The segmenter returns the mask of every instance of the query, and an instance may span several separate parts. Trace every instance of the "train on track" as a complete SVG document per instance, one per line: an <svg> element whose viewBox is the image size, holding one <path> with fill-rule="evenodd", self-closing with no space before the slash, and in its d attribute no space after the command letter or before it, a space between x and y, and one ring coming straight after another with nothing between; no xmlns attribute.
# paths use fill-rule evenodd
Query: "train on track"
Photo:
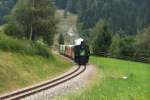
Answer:
<svg viewBox="0 0 150 100"><path fill-rule="evenodd" d="M87 64L89 60L90 52L89 48L85 43L83 39L78 39L76 40L75 41L75 45L60 45L59 50L59 52L60 54L65 56L75 61L75 63L77 63L79 65L86 65Z"/></svg>

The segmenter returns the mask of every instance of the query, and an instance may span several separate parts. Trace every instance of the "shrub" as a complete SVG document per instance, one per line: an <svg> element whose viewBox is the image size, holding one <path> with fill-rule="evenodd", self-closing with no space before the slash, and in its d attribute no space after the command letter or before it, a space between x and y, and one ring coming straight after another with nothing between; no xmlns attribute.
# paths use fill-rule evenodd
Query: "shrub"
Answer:
<svg viewBox="0 0 150 100"><path fill-rule="evenodd" d="M136 52L136 56L138 59L138 60L142 61L140 60L147 62L149 62L150 64L150 26L146 28L143 30L144 31L138 34L137 35L135 39Z"/></svg>
<svg viewBox="0 0 150 100"><path fill-rule="evenodd" d="M119 35L115 35L112 40L112 41L109 51L111 55L111 57L120 58L121 54L120 45L121 37Z"/></svg>
<svg viewBox="0 0 150 100"><path fill-rule="evenodd" d="M121 39L121 37L117 35L115 36L114 37L112 41L112 43L110 47L110 52L112 57L120 58L127 59L134 59L135 52L135 48L134 43L135 42L133 38L131 37L122 37Z"/></svg>
<svg viewBox="0 0 150 100"><path fill-rule="evenodd" d="M51 55L50 51L49 51L47 46L46 45L42 45L38 43L34 43L30 41L24 40L15 39L11 37L9 37L1 33L0 34L0 49L4 51L8 51L13 52L25 54L36 55L38 55L49 58Z"/></svg>
<svg viewBox="0 0 150 100"><path fill-rule="evenodd" d="M19 25L16 23L10 23L6 25L4 29L4 31L7 35L19 38L25 37L26 36L22 33L25 33L23 31L23 27L22 29L21 25Z"/></svg>
<svg viewBox="0 0 150 100"><path fill-rule="evenodd" d="M50 53L49 49L44 45L42 45L38 43L34 44L37 51L36 53L39 55L41 55L45 57L49 58L51 54Z"/></svg>

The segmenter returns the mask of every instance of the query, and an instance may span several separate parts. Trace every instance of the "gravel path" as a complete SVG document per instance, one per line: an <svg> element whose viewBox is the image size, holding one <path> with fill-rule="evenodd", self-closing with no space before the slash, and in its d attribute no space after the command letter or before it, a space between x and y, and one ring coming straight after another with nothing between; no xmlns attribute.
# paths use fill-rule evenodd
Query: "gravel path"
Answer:
<svg viewBox="0 0 150 100"><path fill-rule="evenodd" d="M23 99L24 100L51 100L55 98L55 97L62 96L73 91L77 91L80 90L80 89L85 87L90 80L92 76L93 77L94 76L96 72L96 68L92 65L88 65L86 71L77 77L66 82L62 84L48 90L46 90L44 91L31 96ZM75 67L77 67L76 65ZM74 67L73 68L74 70Z"/></svg>

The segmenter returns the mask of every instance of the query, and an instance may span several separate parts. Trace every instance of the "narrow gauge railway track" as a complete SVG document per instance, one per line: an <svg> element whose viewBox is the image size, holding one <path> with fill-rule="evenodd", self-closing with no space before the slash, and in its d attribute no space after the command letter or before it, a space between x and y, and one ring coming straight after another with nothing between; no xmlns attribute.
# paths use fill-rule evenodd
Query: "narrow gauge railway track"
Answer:
<svg viewBox="0 0 150 100"><path fill-rule="evenodd" d="M43 83L39 85L34 86L30 88L25 89L18 91L8 94L1 96L0 95L0 100L17 100L30 96L39 92L42 92L43 91L51 88L61 84L76 77L82 73L86 70L86 66L80 67L82 66L78 66L75 70L67 74L56 79L54 79L50 81Z"/></svg>

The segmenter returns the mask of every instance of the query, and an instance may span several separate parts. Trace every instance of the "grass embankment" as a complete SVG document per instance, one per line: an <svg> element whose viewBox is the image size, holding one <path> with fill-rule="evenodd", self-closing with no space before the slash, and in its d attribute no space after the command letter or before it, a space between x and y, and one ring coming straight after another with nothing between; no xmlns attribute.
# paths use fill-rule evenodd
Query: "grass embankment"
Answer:
<svg viewBox="0 0 150 100"><path fill-rule="evenodd" d="M49 50L46 46L39 44L33 43L29 41L16 39L12 38L2 34L0 34L0 94L2 94L6 92L8 92L24 87L38 83L56 76L57 75L64 73L67 70L72 66L72 64L66 60L61 58L57 55L55 55L49 52Z"/></svg>
<svg viewBox="0 0 150 100"><path fill-rule="evenodd" d="M46 80L55 76L59 74L61 74L67 70L71 67L72 64L56 55L52 55L54 56L48 59L40 56L34 55L34 56L18 54L17 53L5 52L0 51L0 94L13 90L27 86L33 84Z"/></svg>
<svg viewBox="0 0 150 100"><path fill-rule="evenodd" d="M149 100L150 96L150 64L139 63L135 62L119 60L116 59L106 58L92 57L91 59L91 63L96 64L98 68L100 71L96 81L94 81L93 85L89 88L82 92L76 94L76 95L74 94L66 98L68 98L74 100ZM127 76L129 78L127 79L122 79L123 76Z"/></svg>
<svg viewBox="0 0 150 100"><path fill-rule="evenodd" d="M25 40L15 39L11 37L4 35L6 34L0 33L0 50L14 52L23 54L34 55L38 55L49 58L51 55L51 54L47 46L42 44L41 42L41 44L36 42L37 43L33 43L32 41Z"/></svg>

